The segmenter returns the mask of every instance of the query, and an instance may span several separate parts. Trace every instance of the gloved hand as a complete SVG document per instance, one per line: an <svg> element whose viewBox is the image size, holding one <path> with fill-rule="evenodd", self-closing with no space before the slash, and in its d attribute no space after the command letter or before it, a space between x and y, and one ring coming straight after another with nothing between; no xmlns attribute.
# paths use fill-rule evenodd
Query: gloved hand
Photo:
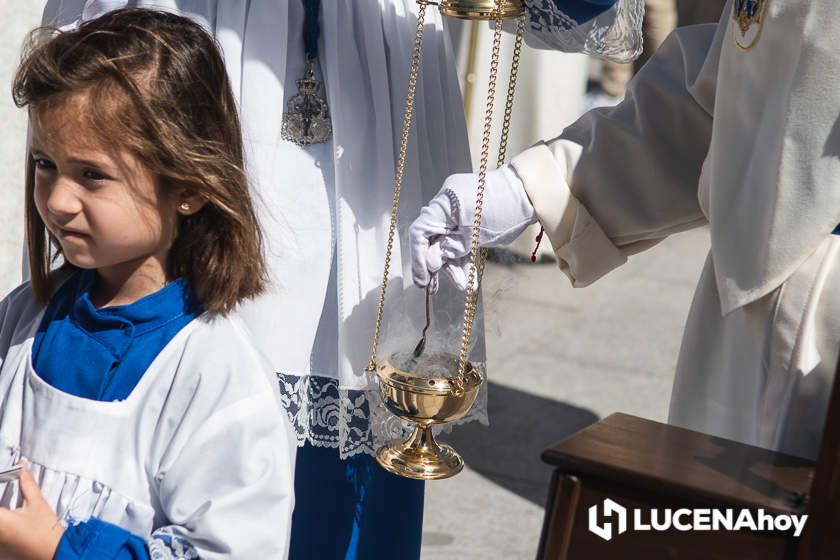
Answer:
<svg viewBox="0 0 840 560"><path fill-rule="evenodd" d="M442 269L448 273L457 287L462 290L466 289L469 270L469 253L471 246L478 178L477 174L452 174L445 181L440 191L421 211L420 215L409 228L413 281L422 288L431 282L434 291L436 288L435 276ZM507 165L487 173L479 238L479 247L495 247L510 243L537 219L522 182L511 166Z"/></svg>

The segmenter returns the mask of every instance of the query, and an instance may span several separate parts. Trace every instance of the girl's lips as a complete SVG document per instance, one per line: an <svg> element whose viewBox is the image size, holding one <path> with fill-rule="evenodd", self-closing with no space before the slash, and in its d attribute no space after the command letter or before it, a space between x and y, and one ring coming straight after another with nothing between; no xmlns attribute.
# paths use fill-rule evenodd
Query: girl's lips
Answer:
<svg viewBox="0 0 840 560"><path fill-rule="evenodd" d="M62 239L82 239L88 237L87 235L76 231L60 228L59 229L59 237Z"/></svg>

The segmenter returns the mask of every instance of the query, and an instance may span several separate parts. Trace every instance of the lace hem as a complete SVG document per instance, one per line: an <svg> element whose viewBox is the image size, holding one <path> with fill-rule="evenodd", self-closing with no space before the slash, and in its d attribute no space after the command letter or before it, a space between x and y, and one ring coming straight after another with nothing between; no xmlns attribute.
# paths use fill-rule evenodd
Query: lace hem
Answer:
<svg viewBox="0 0 840 560"><path fill-rule="evenodd" d="M337 448L342 460L360 453L375 454L376 449L391 439L406 437L414 428L387 410L375 385L371 383L368 389L358 390L341 388L337 379L312 375L297 375L277 372L282 403L289 416L299 447L307 443L319 447ZM457 421L442 427L443 431L451 430L452 426L478 420L485 425L489 425L486 412L487 384L483 383L473 406L467 414ZM478 364L479 370L484 371L484 364Z"/></svg>
<svg viewBox="0 0 840 560"><path fill-rule="evenodd" d="M147 544L149 551L151 560L198 560L199 556L196 550L188 540L178 534L171 527L163 527L153 532L150 539Z"/></svg>
<svg viewBox="0 0 840 560"><path fill-rule="evenodd" d="M636 58L642 51L642 22L644 15L644 0L618 0L614 6L590 19L580 23L566 10L562 7L563 2L556 0L533 0L527 3L527 26L530 34L550 48L568 52L579 52L619 62L629 62Z"/></svg>

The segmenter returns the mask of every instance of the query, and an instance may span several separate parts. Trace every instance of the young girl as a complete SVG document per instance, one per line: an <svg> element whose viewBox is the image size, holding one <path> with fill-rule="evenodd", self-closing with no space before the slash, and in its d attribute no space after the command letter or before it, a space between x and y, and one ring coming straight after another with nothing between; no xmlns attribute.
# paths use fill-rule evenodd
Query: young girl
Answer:
<svg viewBox="0 0 840 560"><path fill-rule="evenodd" d="M110 558L284 558L287 554L292 505L293 446L287 420L278 405L266 368L239 322L227 315L238 302L262 292L265 275L258 230L244 175L240 129L223 62L214 42L198 25L173 14L131 9L111 13L68 32L54 32L26 53L12 88L17 105L28 107L32 128L26 207L31 281L15 290L0 305L0 468L22 463L25 469L19 483L0 484L0 556L31 559ZM65 262L56 272L57 256Z"/></svg>

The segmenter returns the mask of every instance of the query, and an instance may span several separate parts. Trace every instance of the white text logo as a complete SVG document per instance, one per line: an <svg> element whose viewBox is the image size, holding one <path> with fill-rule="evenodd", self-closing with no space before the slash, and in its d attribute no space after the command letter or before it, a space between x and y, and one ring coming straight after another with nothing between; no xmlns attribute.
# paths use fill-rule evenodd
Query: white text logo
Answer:
<svg viewBox="0 0 840 560"><path fill-rule="evenodd" d="M602 517L609 520L599 523L599 507L595 504L588 509L589 531L607 541L628 530L628 520L632 522L630 529L634 531L665 531L673 529L680 531L738 531L742 530L763 531L793 531L794 538L800 536L807 520L808 515L773 514L761 509L756 510L712 509L707 508L653 509L629 509L610 499L604 499Z"/></svg>

